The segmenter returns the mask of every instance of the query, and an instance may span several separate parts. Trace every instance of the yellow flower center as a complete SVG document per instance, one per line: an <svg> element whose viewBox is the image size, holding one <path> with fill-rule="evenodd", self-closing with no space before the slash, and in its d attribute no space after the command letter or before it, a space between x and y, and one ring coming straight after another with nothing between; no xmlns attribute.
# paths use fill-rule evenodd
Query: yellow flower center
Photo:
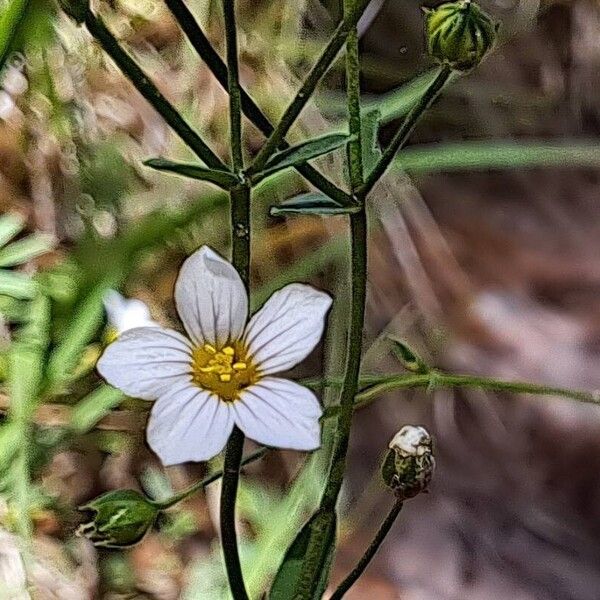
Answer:
<svg viewBox="0 0 600 600"><path fill-rule="evenodd" d="M192 380L195 385L216 394L223 400L232 402L238 399L240 391L252 384L257 382L259 378L256 367L247 356L247 350L241 343L237 342L218 349L208 343L192 351Z"/></svg>

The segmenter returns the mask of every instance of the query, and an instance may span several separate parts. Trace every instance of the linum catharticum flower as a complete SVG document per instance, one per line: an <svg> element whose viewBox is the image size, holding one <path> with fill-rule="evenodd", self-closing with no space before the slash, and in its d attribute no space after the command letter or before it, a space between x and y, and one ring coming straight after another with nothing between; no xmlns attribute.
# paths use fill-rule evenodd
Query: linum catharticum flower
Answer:
<svg viewBox="0 0 600 600"><path fill-rule="evenodd" d="M298 364L312 351L322 336L326 315L332 303L330 296L307 285L291 284L274 293L261 309L248 322L248 297L241 278L233 266L208 247L203 246L183 263L175 288L175 300L178 312L189 338L173 330L156 327L145 327L128 330L107 348L98 363L98 370L107 381L130 396L156 401L152 408L147 431L148 443L166 465L209 459L222 451L235 424L252 440L270 446L311 451L320 445L320 403L311 391L289 380L273 376Z"/></svg>
<svg viewBox="0 0 600 600"><path fill-rule="evenodd" d="M143 301L133 298L126 298L116 291L111 289L107 291L103 299L103 303L106 311L109 325L106 337L109 341L113 341L121 334L131 329L142 327L156 327L160 325L151 318L149 307Z"/></svg>

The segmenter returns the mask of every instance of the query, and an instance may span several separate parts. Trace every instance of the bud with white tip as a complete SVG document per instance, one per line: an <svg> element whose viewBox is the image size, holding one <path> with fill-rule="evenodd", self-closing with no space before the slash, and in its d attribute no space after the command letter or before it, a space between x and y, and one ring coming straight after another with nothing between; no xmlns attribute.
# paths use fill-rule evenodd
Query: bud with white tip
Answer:
<svg viewBox="0 0 600 600"><path fill-rule="evenodd" d="M431 480L435 464L432 447L432 438L425 428L418 426L406 425L393 437L389 445L389 450L383 462L381 471L383 480L388 487L392 489L399 499L403 500L413 497L426 490Z"/></svg>

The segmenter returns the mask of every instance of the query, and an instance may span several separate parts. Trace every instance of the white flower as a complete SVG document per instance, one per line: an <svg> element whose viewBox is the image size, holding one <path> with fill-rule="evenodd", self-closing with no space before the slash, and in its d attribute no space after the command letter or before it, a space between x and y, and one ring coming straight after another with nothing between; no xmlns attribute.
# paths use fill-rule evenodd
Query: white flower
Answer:
<svg viewBox="0 0 600 600"><path fill-rule="evenodd" d="M248 297L241 278L233 266L208 247L204 246L184 261L175 288L176 307L190 339L170 329L146 327L129 330L108 346L98 364L98 370L107 381L130 396L156 401L151 412L147 433L148 443L166 465L206 460L220 453L236 424L249 438L266 445L301 450L313 450L320 446L320 403L311 391L289 380L272 376L298 364L312 351L322 336L326 316L332 301L328 295L307 285L291 284L274 293L262 308L248 321Z"/></svg>
<svg viewBox="0 0 600 600"><path fill-rule="evenodd" d="M160 325L151 318L150 312L148 307L143 301L136 299L128 299L124 297L116 291L111 289L106 292L103 299L104 306L107 314L109 325L115 332L114 338L128 330L143 327L157 327Z"/></svg>

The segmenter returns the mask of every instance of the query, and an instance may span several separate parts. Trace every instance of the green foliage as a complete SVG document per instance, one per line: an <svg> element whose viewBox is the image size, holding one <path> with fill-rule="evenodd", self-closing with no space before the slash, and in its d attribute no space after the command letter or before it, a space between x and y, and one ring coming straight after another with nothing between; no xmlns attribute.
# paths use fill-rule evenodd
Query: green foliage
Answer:
<svg viewBox="0 0 600 600"><path fill-rule="evenodd" d="M310 547L310 542L313 537L319 541L317 545L319 569L320 574L317 585L312 596L313 600L320 600L326 588L330 568L335 548L337 518L335 512L321 509L314 514L306 523L300 531L287 551L273 583L268 596L269 600L288 600L293 597L298 587L301 583L302 572L307 553Z"/></svg>
<svg viewBox="0 0 600 600"><path fill-rule="evenodd" d="M263 169L258 173L252 174L252 179L253 183L257 183L266 177L284 169L299 166L313 159L326 154L344 146L350 141L351 137L345 134L332 133L302 143L274 153L266 163Z"/></svg>
<svg viewBox="0 0 600 600"><path fill-rule="evenodd" d="M21 216L10 213L0 216L0 293L21 300L34 298L38 289L37 283L24 273L8 271L6 268L22 265L52 249L55 243L53 237L42 234L33 234L17 241L8 243L24 229L25 221Z"/></svg>
<svg viewBox="0 0 600 600"><path fill-rule="evenodd" d="M69 425L69 429L76 434L82 434L92 429L98 421L111 412L112 410L120 405L124 398L123 393L107 385L102 385L82 399L75 405L72 411Z"/></svg>
<svg viewBox="0 0 600 600"><path fill-rule="evenodd" d="M52 16L55 12L54 5L44 0L8 0L4 5L0 14L0 73L7 60L13 52L25 52L33 50L39 50L45 47L54 35Z"/></svg>
<svg viewBox="0 0 600 600"><path fill-rule="evenodd" d="M52 236L41 234L34 234L21 240L14 242L0 250L0 267L11 267L23 264L33 259L50 251L55 246L55 241Z"/></svg>
<svg viewBox="0 0 600 600"><path fill-rule="evenodd" d="M179 175L190 178L208 182L213 184L225 190L227 190L240 183L240 179L234 174L230 172L216 169L212 169L192 164L175 162L164 158L155 158L144 161L145 165L154 169Z"/></svg>
<svg viewBox="0 0 600 600"><path fill-rule="evenodd" d="M22 22L26 12L28 0L11 0L4 5L2 13L0 15L0 71L1 71L10 53L14 48L15 38L18 36Z"/></svg>
<svg viewBox="0 0 600 600"><path fill-rule="evenodd" d="M306 193L284 201L278 206L271 207L270 212L271 216L279 216L299 214L300 215L315 215L326 216L350 214L358 211L361 208L357 206L342 206L329 197L319 193Z"/></svg>
<svg viewBox="0 0 600 600"><path fill-rule="evenodd" d="M73 372L77 365L85 348L97 332L104 319L104 312L103 299L107 290L115 285L116 274L109 275L97 285L78 305L67 328L59 340L50 357L47 371L48 385L50 389L56 393L69 382Z"/></svg>
<svg viewBox="0 0 600 600"><path fill-rule="evenodd" d="M558 144L539 141L518 142L497 141L471 141L417 145L405 149L396 158L393 164L395 168L417 174L450 171L541 168L553 167L596 168L600 165L600 151L597 144L575 140L562 142Z"/></svg>

